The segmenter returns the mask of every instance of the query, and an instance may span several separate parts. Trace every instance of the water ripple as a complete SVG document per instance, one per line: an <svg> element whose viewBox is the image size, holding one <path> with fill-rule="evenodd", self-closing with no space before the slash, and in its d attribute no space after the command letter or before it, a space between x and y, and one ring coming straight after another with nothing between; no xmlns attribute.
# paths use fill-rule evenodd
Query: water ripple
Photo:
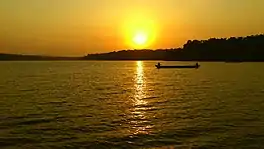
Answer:
<svg viewBox="0 0 264 149"><path fill-rule="evenodd" d="M264 71L260 70L253 71L253 67L262 68L263 63L244 63L238 66L219 63L202 63L203 67L197 70L179 70L175 69L157 70L153 67L156 62L93 62L19 62L0 64L0 140L1 148L261 148L264 141L263 126L264 122L263 85ZM173 65L179 62L164 62L164 64ZM6 64L11 70L5 70ZM234 67L238 71L233 71ZM238 72L248 72L242 74ZM227 73L230 69L231 73Z"/></svg>

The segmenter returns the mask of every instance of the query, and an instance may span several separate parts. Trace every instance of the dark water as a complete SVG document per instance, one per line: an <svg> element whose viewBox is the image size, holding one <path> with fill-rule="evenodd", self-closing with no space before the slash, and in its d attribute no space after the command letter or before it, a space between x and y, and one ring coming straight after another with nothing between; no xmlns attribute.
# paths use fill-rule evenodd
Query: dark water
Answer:
<svg viewBox="0 0 264 149"><path fill-rule="evenodd" d="M201 63L201 69L165 69L158 70L154 68L155 62L0 62L0 142L1 148L135 148L212 148L264 148L264 63ZM173 64L178 62L163 62L169 64Z"/></svg>

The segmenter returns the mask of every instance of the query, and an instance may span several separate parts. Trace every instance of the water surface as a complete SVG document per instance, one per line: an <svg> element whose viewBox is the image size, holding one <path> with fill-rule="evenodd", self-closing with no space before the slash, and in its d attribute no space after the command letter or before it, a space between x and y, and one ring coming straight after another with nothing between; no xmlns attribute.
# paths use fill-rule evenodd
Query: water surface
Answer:
<svg viewBox="0 0 264 149"><path fill-rule="evenodd" d="M63 62L0 62L0 142L1 148L114 148L150 148L159 147L192 148L263 148L264 136L264 68L264 63L201 63L200 69L154 69L155 62L147 61L103 62L89 61ZM168 65L179 64L179 62L161 62Z"/></svg>

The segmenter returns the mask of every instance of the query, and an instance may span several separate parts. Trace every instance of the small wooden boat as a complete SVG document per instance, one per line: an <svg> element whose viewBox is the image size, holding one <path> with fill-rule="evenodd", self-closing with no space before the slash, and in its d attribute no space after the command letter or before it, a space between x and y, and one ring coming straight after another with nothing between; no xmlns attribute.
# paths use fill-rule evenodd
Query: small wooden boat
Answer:
<svg viewBox="0 0 264 149"><path fill-rule="evenodd" d="M201 66L197 64L195 65L185 65L179 66L181 65L177 66L167 66L155 65L157 69L158 67L158 69L165 68L179 68L177 69L184 68L193 68L197 69Z"/></svg>

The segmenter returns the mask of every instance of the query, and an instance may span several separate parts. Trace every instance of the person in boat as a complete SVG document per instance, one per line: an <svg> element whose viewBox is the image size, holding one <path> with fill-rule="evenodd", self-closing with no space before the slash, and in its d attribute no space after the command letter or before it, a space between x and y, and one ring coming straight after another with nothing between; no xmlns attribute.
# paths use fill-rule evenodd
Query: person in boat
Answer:
<svg viewBox="0 0 264 149"><path fill-rule="evenodd" d="M196 63L196 67L199 67L199 65L200 64Z"/></svg>
<svg viewBox="0 0 264 149"><path fill-rule="evenodd" d="M156 65L159 67L162 65L159 63Z"/></svg>

